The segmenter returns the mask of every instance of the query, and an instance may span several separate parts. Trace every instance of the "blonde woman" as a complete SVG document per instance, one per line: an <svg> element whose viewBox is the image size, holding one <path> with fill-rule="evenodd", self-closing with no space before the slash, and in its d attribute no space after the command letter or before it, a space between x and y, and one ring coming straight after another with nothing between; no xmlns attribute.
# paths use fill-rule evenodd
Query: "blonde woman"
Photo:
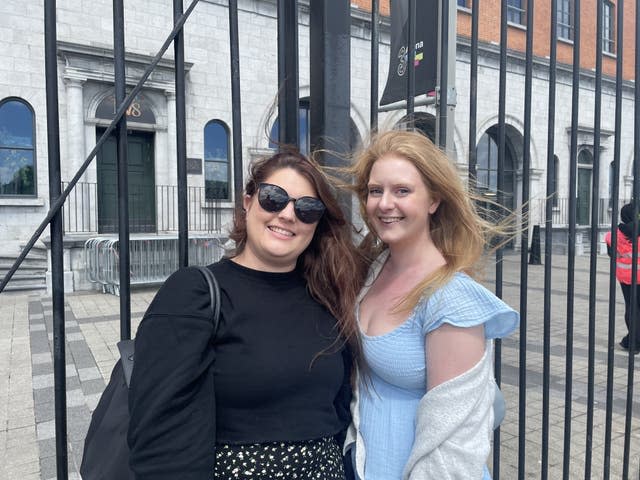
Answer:
<svg viewBox="0 0 640 480"><path fill-rule="evenodd" d="M363 217L370 231L363 244L364 251L372 260L368 279L357 301L356 312L362 339L366 371L360 375L352 408L353 421L344 448L352 453L357 477L368 480L423 479L490 479L485 463L490 450L495 389L493 369L493 339L510 334L519 322L519 315L472 278L475 266L485 250L491 226L480 218L453 165L427 138L416 132L392 131L378 135L360 154L351 170Z"/></svg>

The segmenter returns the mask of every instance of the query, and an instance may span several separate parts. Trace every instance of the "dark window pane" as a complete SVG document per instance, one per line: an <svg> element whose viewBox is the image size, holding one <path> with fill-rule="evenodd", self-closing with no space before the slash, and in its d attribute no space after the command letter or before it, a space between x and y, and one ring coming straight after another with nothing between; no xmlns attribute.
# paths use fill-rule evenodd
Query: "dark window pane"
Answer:
<svg viewBox="0 0 640 480"><path fill-rule="evenodd" d="M299 151L305 155L309 155L309 106L307 102L301 99L299 110ZM276 118L271 129L269 139L269 148L277 148L277 144L279 140L279 118Z"/></svg>
<svg viewBox="0 0 640 480"><path fill-rule="evenodd" d="M591 154L592 153L587 150L581 150L579 154L578 159L578 163L581 164L589 165L593 163L593 158Z"/></svg>
<svg viewBox="0 0 640 480"><path fill-rule="evenodd" d="M507 13L508 21L515 24L524 25L525 21L525 0L508 0L507 7Z"/></svg>
<svg viewBox="0 0 640 480"><path fill-rule="evenodd" d="M557 33L559 38L568 39L573 39L572 4L572 0L558 0L557 7Z"/></svg>
<svg viewBox="0 0 640 480"><path fill-rule="evenodd" d="M0 147L16 147L33 148L33 114L27 105L22 102L15 100L11 100L4 103L0 106Z"/></svg>
<svg viewBox="0 0 640 480"><path fill-rule="evenodd" d="M614 53L614 5L606 0L603 4L603 43L602 47L604 52L610 53Z"/></svg>
<svg viewBox="0 0 640 480"><path fill-rule="evenodd" d="M29 150L0 148L0 195L35 195L35 184L33 151Z"/></svg>
<svg viewBox="0 0 640 480"><path fill-rule="evenodd" d="M208 200L226 200L230 199L229 152L229 136L228 131L223 123L217 120L209 122L205 127L204 132L205 186L205 198Z"/></svg>
<svg viewBox="0 0 640 480"><path fill-rule="evenodd" d="M219 122L210 122L206 125L204 134L205 136L205 160L228 161L228 135L226 130Z"/></svg>

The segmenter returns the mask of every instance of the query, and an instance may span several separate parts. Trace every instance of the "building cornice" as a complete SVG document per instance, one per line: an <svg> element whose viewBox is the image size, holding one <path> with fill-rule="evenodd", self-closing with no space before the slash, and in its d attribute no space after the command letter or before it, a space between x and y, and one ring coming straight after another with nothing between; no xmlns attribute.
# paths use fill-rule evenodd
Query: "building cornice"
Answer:
<svg viewBox="0 0 640 480"><path fill-rule="evenodd" d="M114 52L112 48L104 46L81 44L62 41L57 41L57 54L64 64L63 77L65 81L77 81L81 82L92 81L114 84ZM173 59L161 59L145 84L145 88L160 90L166 92L174 92L175 68ZM154 57L149 55L132 52L125 52L125 60L126 82L130 87L137 83ZM194 64L185 61L185 71L188 72Z"/></svg>

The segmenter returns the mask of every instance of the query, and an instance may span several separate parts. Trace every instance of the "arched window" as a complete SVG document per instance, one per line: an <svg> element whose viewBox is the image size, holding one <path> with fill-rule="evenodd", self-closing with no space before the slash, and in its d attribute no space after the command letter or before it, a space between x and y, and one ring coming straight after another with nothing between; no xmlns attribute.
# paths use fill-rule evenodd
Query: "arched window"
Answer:
<svg viewBox="0 0 640 480"><path fill-rule="evenodd" d="M308 97L299 99L299 133L298 137L299 143L299 151L306 156L310 153L310 102ZM351 118L350 121L350 131L349 146L352 151L356 149L360 144L360 136L357 127ZM269 148L274 149L278 147L279 135L279 118L276 118L269 133Z"/></svg>
<svg viewBox="0 0 640 480"><path fill-rule="evenodd" d="M36 196L36 182L35 167L36 163L35 146L35 118L32 108L28 103L21 99L13 97L0 101L0 195L23 196Z"/></svg>
<svg viewBox="0 0 640 480"><path fill-rule="evenodd" d="M310 119L309 121L309 100L304 98L299 100L299 131L298 135L299 145L299 151L304 154L309 154L309 145L310 143L309 128ZM279 118L276 118L271 128L269 142L269 148L277 148L277 143L279 140Z"/></svg>
<svg viewBox="0 0 640 480"><path fill-rule="evenodd" d="M204 152L205 174L205 198L208 200L230 200L230 159L229 136L229 130L226 124L220 120L211 120L206 125L204 129Z"/></svg>

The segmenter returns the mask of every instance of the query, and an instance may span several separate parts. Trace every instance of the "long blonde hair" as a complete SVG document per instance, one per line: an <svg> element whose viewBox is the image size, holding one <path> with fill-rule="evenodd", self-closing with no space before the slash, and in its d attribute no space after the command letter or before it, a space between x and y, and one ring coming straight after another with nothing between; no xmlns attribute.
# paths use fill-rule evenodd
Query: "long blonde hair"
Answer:
<svg viewBox="0 0 640 480"><path fill-rule="evenodd" d="M466 189L455 167L445 154L434 145L426 136L416 131L393 130L378 134L355 156L355 161L348 170L355 180L351 187L355 192L359 201L361 215L369 230L361 245L364 254L371 260L387 247L379 243L365 210L368 193L368 182L373 164L379 159L387 155L395 155L411 162L419 172L432 197L440 201L437 211L430 216L430 233L435 246L445 258L446 264L419 282L396 307L399 311L411 310L424 297L448 282L455 273L461 271L473 276L477 273L477 265L490 241L496 236L509 235L513 229L506 223L494 223L483 219L478 212L475 202L477 198Z"/></svg>

